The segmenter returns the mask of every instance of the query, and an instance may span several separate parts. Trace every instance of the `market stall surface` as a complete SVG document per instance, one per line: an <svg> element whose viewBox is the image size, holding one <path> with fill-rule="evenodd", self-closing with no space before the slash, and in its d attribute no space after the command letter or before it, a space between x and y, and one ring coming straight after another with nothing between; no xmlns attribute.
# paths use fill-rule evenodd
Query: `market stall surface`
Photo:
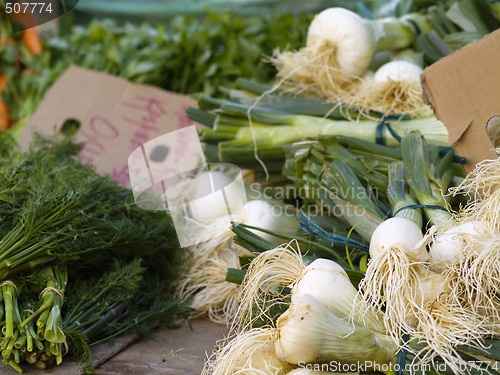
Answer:
<svg viewBox="0 0 500 375"><path fill-rule="evenodd" d="M207 358L212 351L217 340L224 338L228 331L226 327L215 324L205 319L197 319L192 322L192 330L185 324L181 328L170 330L157 330L149 337L137 340L135 336L128 336L117 339L111 343L102 345L94 350L97 363L105 361L97 367L97 375L134 375L138 374L145 375L199 375ZM32 367L25 367L25 374L54 375L79 375L81 367L72 362L66 362L59 366L42 371ZM1 375L15 375L19 373L4 364L0 371ZM122 350L126 345L127 349Z"/></svg>

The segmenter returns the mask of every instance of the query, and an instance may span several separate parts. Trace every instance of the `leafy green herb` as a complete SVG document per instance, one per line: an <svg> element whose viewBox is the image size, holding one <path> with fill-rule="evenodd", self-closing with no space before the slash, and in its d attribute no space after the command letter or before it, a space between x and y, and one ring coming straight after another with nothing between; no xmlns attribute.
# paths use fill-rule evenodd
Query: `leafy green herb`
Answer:
<svg viewBox="0 0 500 375"><path fill-rule="evenodd" d="M4 362L19 371L19 365L26 361L42 368L52 363L62 363L66 342L73 359L90 362L89 346L131 331L145 333L158 324L173 327L177 317L188 317L191 311L185 302L175 300L172 296L172 283L178 276L186 255L179 247L173 226L165 212L144 211L135 205L131 191L96 173L94 167L82 164L75 156L80 147L69 139L49 140L36 137L29 153L21 153L8 135L0 134L0 252L0 319L3 328L0 334L0 344Z"/></svg>
<svg viewBox="0 0 500 375"><path fill-rule="evenodd" d="M298 48L304 44L307 28L312 16L299 16L287 15L245 18L237 17L229 13L210 13L203 19L187 16L174 17L168 25L122 25L110 20L94 20L87 27L75 26L47 39L41 56L34 56L28 63L29 71L18 71L14 69L15 55L8 45L0 48L0 65L9 67L9 83L5 93L5 100L10 106L10 116L21 123L31 116L47 89L71 64L125 78L133 82L151 84L174 92L214 94L220 85L230 85L238 76L266 81L271 80L275 73L274 67L264 61L277 48Z"/></svg>

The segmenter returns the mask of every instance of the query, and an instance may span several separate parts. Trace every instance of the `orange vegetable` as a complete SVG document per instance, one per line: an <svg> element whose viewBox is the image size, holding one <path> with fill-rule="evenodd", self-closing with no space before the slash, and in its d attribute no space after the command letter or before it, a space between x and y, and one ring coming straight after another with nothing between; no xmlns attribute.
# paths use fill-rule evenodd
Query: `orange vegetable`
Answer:
<svg viewBox="0 0 500 375"><path fill-rule="evenodd" d="M4 74L0 74L0 129L6 130L9 126L9 108L7 103L3 102L2 93L5 88L7 84L7 80Z"/></svg>
<svg viewBox="0 0 500 375"><path fill-rule="evenodd" d="M5 130L9 128L10 121L8 116L9 110L8 104L0 100L0 128L1 130Z"/></svg>
<svg viewBox="0 0 500 375"><path fill-rule="evenodd" d="M4 74L0 73L0 93L4 90L7 85L7 79Z"/></svg>
<svg viewBox="0 0 500 375"><path fill-rule="evenodd" d="M37 26L33 28L25 29L22 34L22 40L30 52L36 55L40 55L42 52L42 45Z"/></svg>
<svg viewBox="0 0 500 375"><path fill-rule="evenodd" d="M32 13L27 12L25 13L12 13L10 18L25 29L22 33L22 40L30 52L36 55L42 54L42 45L39 34L38 28L36 25L36 21Z"/></svg>

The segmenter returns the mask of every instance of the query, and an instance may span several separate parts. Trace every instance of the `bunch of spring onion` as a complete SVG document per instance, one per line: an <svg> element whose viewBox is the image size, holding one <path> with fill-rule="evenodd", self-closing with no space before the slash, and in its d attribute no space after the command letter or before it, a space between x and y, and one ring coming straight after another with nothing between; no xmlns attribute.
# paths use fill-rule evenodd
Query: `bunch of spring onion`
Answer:
<svg viewBox="0 0 500 375"><path fill-rule="evenodd" d="M263 241L254 233L235 227L235 232L242 237L238 242L255 252L260 253L249 265L247 271L231 270L228 274L233 282L243 283L242 300L237 321L234 327L238 333L227 345L214 353L214 361L206 368L206 373L225 373L230 374L244 372L252 374L283 374L298 365L284 360L280 349L283 345L287 348L294 348L290 345L287 325L283 324L285 337L283 344L280 340L280 332L277 327L291 311L291 299L297 283L303 286L296 288L304 294L310 293L317 297L327 295L341 297L347 288L344 283L333 291L323 285L336 285L332 281L328 282L322 277L329 273L324 270L348 274L354 285L358 285L358 275L349 268L343 270L332 261L309 255L301 256L290 248L275 248L267 251L269 244L260 246ZM438 357L433 360L434 367L425 364L426 358L432 351L427 342L410 337L393 343L398 349L397 364L379 365L376 370L395 370L405 368L405 363L415 365L409 368L418 372L420 368L431 374L456 372L456 364L462 362L461 369L466 372L481 373L480 369L474 367L474 363L479 364L486 373L491 373L497 370L496 363L500 358L499 351L500 344L498 340L484 339L482 349L471 345L461 345L455 348L456 359L450 365ZM322 330L311 330L309 326L295 330L297 349L291 353L301 359L297 371L304 367L329 373L333 371L332 360L335 368L353 369L365 364L362 360L350 368L352 358L357 358L364 347L359 345L360 351L350 347L350 334L343 337L342 345L348 346L351 357L347 359L338 357L342 351L337 349L328 360L314 360L308 364L308 358L317 358L321 356L317 353L313 354L311 349L326 350L341 344L332 342L342 330L338 327L330 331L330 324L323 323ZM344 322L350 322L352 336L352 321L360 321L369 326L362 318L366 310L359 294L355 294L356 304ZM300 317L307 317L307 321L299 320L305 325L313 316L320 321L328 315L318 313L308 305L305 314ZM379 322L385 331L385 313L378 310L368 310L371 317L373 313L379 316ZM345 304L338 305L343 299L338 297L338 301L330 300L328 305L332 308L350 310ZM314 236L328 234L327 232L310 231ZM389 342L393 340L386 330ZM320 282L319 286L312 281ZM330 338L325 338L323 333Z"/></svg>
<svg viewBox="0 0 500 375"><path fill-rule="evenodd" d="M385 310L384 323L388 333L398 344L404 335L425 342L425 346L407 349L412 351L414 358L424 365L438 357L455 371L460 371L460 365L465 365L465 361L458 356L456 348L462 346L481 348L485 338L492 337L495 332L484 311L484 293L482 303L472 304L464 295L464 278L456 279L456 273L436 272L430 256L438 250L439 238L431 246L431 253L425 247L431 240L430 236L424 237L421 230L434 226L444 230L452 225L452 215L448 212L451 196L445 198L444 194L454 179L455 168L449 163L454 159L452 151L440 155L437 148L428 147L418 132L412 132L401 139L401 149L392 149L392 161L388 151L382 160L382 153L371 152L369 159L352 145L349 151L342 148L337 139L327 138L293 145L294 158L286 161L285 174L305 192L306 204L319 206L349 223L365 240L370 242L370 259L361 288L366 311L371 307ZM469 283L468 296L476 296L473 284ZM463 261L461 273L470 273ZM448 236L453 238L459 229L455 228ZM392 207L392 212L382 211L383 207ZM465 233L471 233L471 223ZM479 246L480 242L474 241L472 246ZM377 192L370 197L368 191ZM494 302L488 306L493 310ZM418 210L423 210L424 218Z"/></svg>
<svg viewBox="0 0 500 375"><path fill-rule="evenodd" d="M16 149L15 141L3 133L0 137L0 214L3 224L0 228L0 283L2 291L0 313L4 317L0 343L4 361L20 372L24 363L32 363L41 368L53 362L59 364L67 352L80 361L90 361L88 345L101 340L105 340L135 329L144 329L158 324L172 324L176 317L188 317L190 310L172 296L172 284L178 275L185 257L178 244L173 227L165 212L144 211L135 205L131 191L96 173L92 166L83 166L75 155L80 147L67 139L57 141L36 138L29 152L23 153Z"/></svg>
<svg viewBox="0 0 500 375"><path fill-rule="evenodd" d="M401 139L401 148L393 149L339 137L322 139L295 144L292 149L294 156L286 162L284 172L304 193L305 211L310 211L310 207L319 207L322 212L329 212L350 225L366 241L370 243L370 260L361 287L366 311L373 307L385 310L384 322L387 333L398 343L406 333L416 339L425 341L428 346L420 349L426 356L418 359L424 363L439 356L451 367L456 369L455 348L460 345L479 345L481 339L488 336L488 330L478 325L476 316L467 305L446 294L453 284L448 276L431 272L425 263L429 258L422 230L433 225L445 226L451 218L448 208L450 201L442 196L452 182L457 169L451 165L454 157L452 151L442 152L436 147L428 147L418 132L411 132ZM345 149L341 143L350 145L350 149ZM413 353L417 358L420 353Z"/></svg>
<svg viewBox="0 0 500 375"><path fill-rule="evenodd" d="M187 110L188 117L208 127L200 129L200 139L208 144L206 153L210 159L236 164L242 168L255 170L255 180L262 180L263 175L271 180L281 169L284 159L284 146L309 138L330 135L348 136L368 141L381 143L396 147L399 143L392 133L399 137L411 130L419 130L430 145L449 146L447 131L443 124L433 117L419 119L407 120L399 116L384 122L373 113L368 117L362 116L355 112L346 112L325 102L299 98L288 95L268 94L258 101L256 97L266 92L266 88L240 79L239 84L245 90L229 90L229 99L223 100L201 96L198 103L198 108L191 108Z"/></svg>
<svg viewBox="0 0 500 375"><path fill-rule="evenodd" d="M287 248L277 248L265 252L256 257L250 265L243 283L242 303L240 309L242 319L238 323L236 336L224 346L215 352L213 361L207 365L204 374L235 374L243 372L253 374L284 374L295 368L308 367L329 373L334 372L333 367L340 368L372 370L391 373L404 366L405 356L418 363L430 373L437 373L419 361L423 359L411 354L400 355L405 352L399 342L395 343L385 329L382 311L372 310L366 312L360 303L360 296L349 280L344 270L334 262L324 259L304 260L302 256ZM488 350L463 345L456 349L457 360L482 361L494 366L486 370L491 372L495 368L494 361L498 359L499 342L487 340ZM413 340L405 345L416 352L423 353L421 341ZM439 364L441 371L454 371L454 367L438 358L433 364ZM263 320L257 328L250 323ZM474 366L469 364L466 371L474 371ZM248 315L249 310L253 310L255 315ZM273 310L278 305L279 314Z"/></svg>
<svg viewBox="0 0 500 375"><path fill-rule="evenodd" d="M206 374L230 374L244 372L254 374L283 374L298 365L325 371L330 371L333 362L336 368L365 365L367 360L379 371L389 372L399 368L408 360L430 373L436 373L434 369L425 365L427 355L432 352L425 341L410 336L410 341L394 342L384 326L384 314L379 310L366 310L360 296L346 279L346 271L330 260L301 255L289 248L276 248L262 253L252 260L244 276L242 295L237 324L237 336L214 354L214 361L207 366ZM499 342L485 339L482 348L471 345L456 346L454 362L448 363L441 358L435 358L433 363L441 371L457 371L457 363L462 363L462 371L481 372L474 365L473 361L481 361L482 369L490 373L495 370L495 362L500 358L498 354ZM385 331L386 335L376 336L376 349L372 348L370 359L362 357L366 347L370 345L369 334L355 325L357 321L377 332ZM342 326L334 324L335 318L318 307L315 299L320 301L338 316L344 316L342 322L349 325L349 331L343 336L339 336L344 332ZM385 352L382 347L384 342L399 353L390 363L384 363L377 355ZM245 236L248 243L260 242L253 233ZM356 342L357 334L365 332L362 343ZM379 318L372 320L373 314ZM316 329L313 322L319 325Z"/></svg>
<svg viewBox="0 0 500 375"><path fill-rule="evenodd" d="M366 309L373 307L385 310L384 321L388 333L398 343L406 333L416 339L426 342L428 346L419 348L423 352L414 354L423 364L439 356L453 369L457 369L456 347L463 345L480 347L483 339L491 335L492 330L480 322L481 316L462 298L456 293L449 293L457 284L451 275L433 272L427 264L430 256L425 246L430 241L430 237L423 238L422 230L434 225L443 228L449 225L452 215L447 211L451 201L443 196L454 179L460 181L454 175L458 170L450 164L454 157L451 151L444 153L437 148L427 146L418 132L411 132L403 138L401 148L392 149L340 137L332 137L295 144L291 149L294 156L286 161L284 173L303 193L304 211L319 207L321 211L336 215L350 225L361 237L370 242L370 259L366 275L361 284ZM350 150L344 148L341 143L350 144ZM425 357L418 356L425 351Z"/></svg>
<svg viewBox="0 0 500 375"><path fill-rule="evenodd" d="M407 91L411 99L397 103L398 97L391 97L389 92L373 97L376 92L372 86L384 86L386 82L406 84L415 81L414 74L402 75L400 67L384 66L384 73L372 77L369 69L375 54L385 51L396 51L411 47L419 34L427 34L431 29L426 15L419 13L407 14L399 18L390 17L368 20L349 10L339 7L326 9L315 16L308 29L306 45L298 51L277 53L272 60L278 69L278 77L288 83L291 90L297 93L309 93L320 97L332 103L343 104L350 108L356 108L366 112L377 107L383 114L405 113L416 115L426 107L417 95L413 95L412 89ZM358 95L358 91L364 91L365 86L369 88L371 95ZM416 99L418 103L416 110L410 110L412 99ZM419 79L419 73L417 68L417 86Z"/></svg>
<svg viewBox="0 0 500 375"><path fill-rule="evenodd" d="M384 334L383 322L377 313L370 313L365 322L358 320L349 320L350 313L359 301L359 297L343 268L334 262L326 259L316 259L306 266L300 253L288 247L269 250L258 255L251 263L245 277L241 300L238 326L240 329L237 336L217 353L213 362L207 365L204 374L235 374L239 372L253 373L283 374L302 363L325 362L336 361L349 364L364 363L372 363L372 369L381 367L387 372L396 359L397 346L390 337ZM268 319L268 314L276 304L286 304L286 309L274 323ZM263 319L268 322L262 328L251 328L252 322ZM255 308L256 317L248 313Z"/></svg>
<svg viewBox="0 0 500 375"><path fill-rule="evenodd" d="M278 69L279 86L285 82L285 87L300 95L308 93L349 108L356 108L364 112L375 110L385 114L405 113L415 117L426 115L429 109L421 99L420 75L423 67L477 40L500 27L500 21L494 8L486 0L458 0L421 7L411 2L396 2L379 8L362 6L358 10L362 16L342 8L328 8L316 15L309 27L305 47L293 52L278 52L272 60ZM423 60L401 58L400 52L405 49L411 49L422 55Z"/></svg>

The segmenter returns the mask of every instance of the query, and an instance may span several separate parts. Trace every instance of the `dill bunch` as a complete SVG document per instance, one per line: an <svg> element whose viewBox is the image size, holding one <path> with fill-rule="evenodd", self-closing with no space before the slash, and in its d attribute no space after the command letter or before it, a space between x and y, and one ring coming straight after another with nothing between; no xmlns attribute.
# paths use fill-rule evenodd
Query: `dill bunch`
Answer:
<svg viewBox="0 0 500 375"><path fill-rule="evenodd" d="M4 157L0 156L0 249L0 280L5 279L18 272L49 261L71 262L70 272L85 269L90 272L113 262L114 257L128 262L135 257L143 257L148 266L157 267L161 265L166 277L172 280L177 276L184 255L178 244L173 226L165 212L145 211L136 206L131 191L118 185L107 177L97 174L93 166L83 165L75 156L80 147L68 139L57 141L36 137L29 153L23 153L15 149ZM0 149L4 149L4 139L0 139Z"/></svg>

